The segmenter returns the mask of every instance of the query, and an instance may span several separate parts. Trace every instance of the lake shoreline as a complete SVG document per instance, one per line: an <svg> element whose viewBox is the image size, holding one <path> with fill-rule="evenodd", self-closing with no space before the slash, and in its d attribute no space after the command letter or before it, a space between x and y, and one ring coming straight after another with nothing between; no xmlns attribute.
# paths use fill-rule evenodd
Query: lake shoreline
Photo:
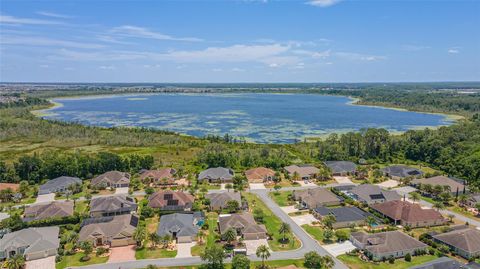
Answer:
<svg viewBox="0 0 480 269"><path fill-rule="evenodd" d="M91 95L69 96L61 96L48 99L51 104L50 107L38 110L31 110L32 114L46 120L52 120L43 118L55 115L54 110L63 107L63 103L59 100L74 100L97 99L122 97L135 96L135 100L130 101L145 100L137 96L168 95L230 95L247 94L244 92L240 93L132 93ZM413 112L423 114L439 115L443 117L443 121L445 124L421 126L416 126L407 130L391 130L387 129L392 135L399 135L411 130L436 129L454 124L460 120L465 119L464 116L441 113L418 111L409 110L405 108L382 106L371 104L362 104L361 99L347 96L320 94L314 94L316 95L323 96L342 97L350 99L344 104L349 105L377 108L407 112ZM297 142L302 141L315 142L313 141L323 140L331 134L342 134L350 132L359 132L360 130L341 129L329 130L327 128L327 133L312 136L308 135L304 136L299 139L295 139ZM279 141L275 142L271 142L267 141L263 142L257 141L253 138L241 136L234 136L241 138L246 138L247 142L251 143L266 144L290 144L296 142L283 142ZM179 135L195 137L201 139L205 136L188 134L178 131L172 131ZM294 94L296 93L272 93L274 94L285 95ZM88 126L109 127L92 124L83 124ZM248 92L246 93L263 94L273 94L271 93L262 93ZM160 130L168 130L164 129L160 127L151 127ZM132 128L141 128L141 126L128 126ZM60 120L67 122L72 122L74 121ZM375 127L379 129L383 127Z"/></svg>

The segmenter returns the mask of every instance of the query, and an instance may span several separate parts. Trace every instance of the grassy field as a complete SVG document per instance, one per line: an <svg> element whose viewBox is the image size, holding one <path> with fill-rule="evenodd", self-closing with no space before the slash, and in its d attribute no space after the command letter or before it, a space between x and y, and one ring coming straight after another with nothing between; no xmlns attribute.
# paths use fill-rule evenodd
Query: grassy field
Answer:
<svg viewBox="0 0 480 269"><path fill-rule="evenodd" d="M324 228L317 226L313 226L306 224L300 226L309 234L321 244L332 243L336 241L338 241L337 240L336 236L333 236L331 240L331 242L326 242L323 233ZM350 229L348 228L344 228L342 229L338 229L334 231L341 230L346 231L349 238L350 234Z"/></svg>
<svg viewBox="0 0 480 269"><path fill-rule="evenodd" d="M290 242L287 244L282 244L278 241L283 238L283 237L278 231L281 224L281 220L271 212L269 208L255 195L251 193L243 193L248 202L250 208L252 212L257 208L261 209L264 214L264 223L268 232L272 235L272 240L269 240L269 244L270 248L274 251L291 250L296 249L300 247L300 243L298 239L291 233L287 233L287 238L290 238Z"/></svg>
<svg viewBox="0 0 480 269"><path fill-rule="evenodd" d="M176 256L177 254L177 250L171 250L163 249L158 247L154 249L152 249L148 246L144 247L136 250L135 254L135 258L138 260L143 259L147 259L168 258L172 258Z"/></svg>
<svg viewBox="0 0 480 269"><path fill-rule="evenodd" d="M75 204L75 212L80 214L84 213L88 213L87 208L88 210L88 202L86 201L76 201Z"/></svg>
<svg viewBox="0 0 480 269"><path fill-rule="evenodd" d="M292 191L280 191L276 192L270 192L269 195L279 206L283 207L284 206L288 206L296 204L294 203L296 202L288 199L288 197L294 192Z"/></svg>
<svg viewBox="0 0 480 269"><path fill-rule="evenodd" d="M198 256L203 252L206 247L207 246L211 246L215 244L215 239L217 234L216 231L218 215L214 212L211 212L207 214L207 218L208 228L209 226L208 232L206 235L206 243L202 245L198 245L198 244L193 247L192 246L191 252L192 256Z"/></svg>
<svg viewBox="0 0 480 269"><path fill-rule="evenodd" d="M98 257L93 254L90 260L85 262L80 261L81 257L83 257L84 253L76 253L76 254L69 256L63 256L61 261L56 264L56 269L62 269L67 267L76 266L84 266L94 264L106 263L108 259L108 257Z"/></svg>
<svg viewBox="0 0 480 269"><path fill-rule="evenodd" d="M387 262L383 262L375 263L362 261L358 256L350 256L345 254L336 257L345 264L352 269L405 269L428 262L437 258L437 257L432 255L416 256L412 257L412 262L407 262L402 259L397 259L393 265Z"/></svg>

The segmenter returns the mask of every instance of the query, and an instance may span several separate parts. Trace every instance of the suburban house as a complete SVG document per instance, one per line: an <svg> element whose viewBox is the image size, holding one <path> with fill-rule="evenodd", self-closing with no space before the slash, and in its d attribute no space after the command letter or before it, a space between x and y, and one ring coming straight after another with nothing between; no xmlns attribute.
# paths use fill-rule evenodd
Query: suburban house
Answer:
<svg viewBox="0 0 480 269"><path fill-rule="evenodd" d="M440 185L440 186L448 188L452 194L461 193L462 193L466 192L466 188L464 184L462 181L443 176L436 176L434 177L418 179L413 179L411 183L412 186L417 187L420 185L424 185L428 184L432 186Z"/></svg>
<svg viewBox="0 0 480 269"><path fill-rule="evenodd" d="M360 202L364 203L368 205L379 203L387 202L388 201L401 200L402 197L395 191L385 190L376 185L368 184L362 184L352 188L350 191L346 191L345 193L352 198Z"/></svg>
<svg viewBox="0 0 480 269"><path fill-rule="evenodd" d="M199 224L203 223L204 217L202 212L196 212L192 214L186 213L177 213L166 215L161 216L159 226L158 224L157 234L162 237L166 235L170 235L178 243L189 243L194 242L199 230Z"/></svg>
<svg viewBox="0 0 480 269"><path fill-rule="evenodd" d="M480 204L480 193L475 193L477 194L471 194L468 198L468 202L467 200L466 205L472 208L476 208L476 205L479 204Z"/></svg>
<svg viewBox="0 0 480 269"><path fill-rule="evenodd" d="M59 227L55 226L47 227L29 228L5 234L1 240L0 238L0 260L11 258L18 254L23 256L26 261L35 260L57 255L57 251L60 242L59 237Z"/></svg>
<svg viewBox="0 0 480 269"><path fill-rule="evenodd" d="M312 165L305 164L303 165L292 165L284 167L285 170L288 174L291 179L292 179L297 176L298 176L298 180L308 180L315 179L320 170L316 167Z"/></svg>
<svg viewBox="0 0 480 269"><path fill-rule="evenodd" d="M94 187L108 187L113 188L128 187L130 182L130 174L129 174L125 172L114 171L110 171L96 177L91 181L91 185Z"/></svg>
<svg viewBox="0 0 480 269"><path fill-rule="evenodd" d="M234 229L237 233L237 235L241 236L244 240L248 240L267 239L267 231L264 225L258 225L255 221L253 216L249 213L241 213L237 214L219 215L219 229L221 234L223 234L230 229Z"/></svg>
<svg viewBox="0 0 480 269"><path fill-rule="evenodd" d="M273 181L275 177L275 171L271 169L263 167L259 167L257 168L253 168L246 171L245 170L245 175L249 183L261 183Z"/></svg>
<svg viewBox="0 0 480 269"><path fill-rule="evenodd" d="M394 201L390 201L383 203L374 204L369 206L374 210L393 221L395 225L409 226L413 228L420 227L436 226L445 224L449 221L443 217L439 212L433 209L424 209L418 204L408 202L406 201L396 200Z"/></svg>
<svg viewBox="0 0 480 269"><path fill-rule="evenodd" d="M448 257L444 256L434 260L417 266L411 267L411 269L469 269L469 267L468 266Z"/></svg>
<svg viewBox="0 0 480 269"><path fill-rule="evenodd" d="M67 191L72 186L78 185L81 186L82 184L82 180L76 177L62 176L54 179L52 179L48 181L44 184L39 186L39 189L38 194L41 195L52 193L63 193Z"/></svg>
<svg viewBox="0 0 480 269"><path fill-rule="evenodd" d="M151 180L151 182L157 185L176 185L175 178L176 170L172 168L163 168L165 169L155 170L144 170L140 173L139 177L142 182L147 178Z"/></svg>
<svg viewBox="0 0 480 269"><path fill-rule="evenodd" d="M366 219L371 216L373 217L373 215L357 207L335 207L331 208L325 207L318 207L313 210L313 214L317 219L322 220L322 218L329 215L333 215L337 221L333 225L334 229L342 228L351 227L351 225L360 226L366 225Z"/></svg>
<svg viewBox="0 0 480 269"><path fill-rule="evenodd" d="M14 192L17 192L19 190L20 184L8 183L0 183L0 191L9 189Z"/></svg>
<svg viewBox="0 0 480 269"><path fill-rule="evenodd" d="M101 197L93 198L90 203L90 217L102 217L118 215L129 214L137 211L137 205L134 199L135 198L124 195L113 195L111 196L105 196Z"/></svg>
<svg viewBox="0 0 480 269"><path fill-rule="evenodd" d="M154 208L158 208L164 211L190 211L192 207L194 201L194 197L187 193L179 191L164 190L160 190L149 196L148 201L149 199L148 206Z"/></svg>
<svg viewBox="0 0 480 269"><path fill-rule="evenodd" d="M216 167L218 168L210 168L201 172L198 177L198 181L205 182L203 181L207 181L210 183L229 183L233 182L234 172L232 169L220 167Z"/></svg>
<svg viewBox="0 0 480 269"><path fill-rule="evenodd" d="M23 221L27 222L47 219L52 218L61 218L65 217L72 216L74 212L74 203L71 201L55 201L50 203L42 204L34 204L25 208Z"/></svg>
<svg viewBox="0 0 480 269"><path fill-rule="evenodd" d="M294 199L300 203L302 207L312 209L319 207L326 206L332 206L339 205L342 201L342 199L334 194L328 190L324 188L319 187L317 188L308 189L302 190L297 190L293 191L292 195Z"/></svg>
<svg viewBox="0 0 480 269"><path fill-rule="evenodd" d="M403 165L392 165L394 166L389 166L382 169L381 170L384 174L386 176L392 178L390 179L398 180L409 177L414 178L418 178L420 177L424 174L421 170L411 167Z"/></svg>
<svg viewBox="0 0 480 269"><path fill-rule="evenodd" d="M228 201L232 201L233 200L238 202L239 207L242 207L242 202L240 192L218 192L214 193L209 193L205 195L206 198L210 200L210 209L213 210L221 210L225 208L226 208Z"/></svg>
<svg viewBox="0 0 480 269"><path fill-rule="evenodd" d="M380 261L391 257L398 258L404 257L407 254L414 255L416 251L422 250L426 250L428 246L427 245L404 233L399 231L392 231L370 234L363 232L357 232L351 233L350 240L356 247L364 251L366 256L375 261Z"/></svg>
<svg viewBox="0 0 480 269"><path fill-rule="evenodd" d="M127 215L122 215L87 219L83 221L79 235L79 242L86 241L92 242L95 247L100 246L106 246L114 247L132 245L137 243L133 238L134 232L138 224L138 217L134 215L129 214Z"/></svg>
<svg viewBox="0 0 480 269"><path fill-rule="evenodd" d="M445 233L435 234L431 236L435 242L444 244L448 246L452 251L466 259L480 257L480 231L475 228L473 228L466 226L461 226L454 230Z"/></svg>
<svg viewBox="0 0 480 269"><path fill-rule="evenodd" d="M333 176L346 176L355 174L357 165L355 163L348 161L327 161L323 163L331 170Z"/></svg>

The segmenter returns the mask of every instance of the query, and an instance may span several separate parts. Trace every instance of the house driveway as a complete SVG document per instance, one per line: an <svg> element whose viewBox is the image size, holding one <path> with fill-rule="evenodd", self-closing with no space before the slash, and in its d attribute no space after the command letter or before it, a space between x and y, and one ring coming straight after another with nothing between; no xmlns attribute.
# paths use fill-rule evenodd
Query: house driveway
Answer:
<svg viewBox="0 0 480 269"><path fill-rule="evenodd" d="M256 251L259 246L264 245L268 247L268 244L267 239L260 239L256 240L245 240L243 241L246 247L247 251L247 255L252 255L256 254Z"/></svg>
<svg viewBox="0 0 480 269"><path fill-rule="evenodd" d="M192 257L191 252L191 248L196 245L196 242L193 242L189 243L178 243L176 244L177 248L177 253L176 258L181 258Z"/></svg>
<svg viewBox="0 0 480 269"><path fill-rule="evenodd" d="M281 211L283 211L288 214L291 213L293 213L299 211L293 204L292 206L279 207L283 210Z"/></svg>
<svg viewBox="0 0 480 269"><path fill-rule="evenodd" d="M291 216L291 218L296 224L300 226L306 224L310 225L313 222L319 221L311 214L304 214L306 215L295 216Z"/></svg>
<svg viewBox="0 0 480 269"><path fill-rule="evenodd" d="M55 256L51 256L41 259L39 259L30 261L26 261L26 269L55 269Z"/></svg>
<svg viewBox="0 0 480 269"><path fill-rule="evenodd" d="M408 193L409 195L412 191L413 192L417 191L417 189L413 187L409 186L403 186L405 187L400 187L392 189L394 190L400 195L402 196L407 195L408 198Z"/></svg>
<svg viewBox="0 0 480 269"><path fill-rule="evenodd" d="M319 186L314 183L315 182L308 181L306 184L305 181L301 180L303 181L296 181L301 185L299 186L306 187L314 187Z"/></svg>
<svg viewBox="0 0 480 269"><path fill-rule="evenodd" d="M334 176L334 179L340 184L354 184L348 177L340 176Z"/></svg>
<svg viewBox="0 0 480 269"><path fill-rule="evenodd" d="M135 246L129 245L131 246L118 247L110 248L110 255L107 263L123 262L128 261L132 261L136 260L135 255Z"/></svg>
<svg viewBox="0 0 480 269"><path fill-rule="evenodd" d="M249 186L250 190L253 190L266 189L265 185L262 183L250 183Z"/></svg>
<svg viewBox="0 0 480 269"><path fill-rule="evenodd" d="M53 193L48 194L38 195L36 199L36 204L40 203L44 203L51 202L55 201L55 194Z"/></svg>
<svg viewBox="0 0 480 269"><path fill-rule="evenodd" d="M328 245L325 245L324 247L331 255L336 257L340 255L344 254L353 250L357 248L352 244L352 242L348 240L341 243L336 243Z"/></svg>
<svg viewBox="0 0 480 269"><path fill-rule="evenodd" d="M397 187L399 184L399 182L395 180L390 179L386 181L378 184L374 184L380 187L385 189Z"/></svg>
<svg viewBox="0 0 480 269"><path fill-rule="evenodd" d="M129 188L127 187L123 187L119 188L116 188L115 190L115 194L128 194L129 190Z"/></svg>

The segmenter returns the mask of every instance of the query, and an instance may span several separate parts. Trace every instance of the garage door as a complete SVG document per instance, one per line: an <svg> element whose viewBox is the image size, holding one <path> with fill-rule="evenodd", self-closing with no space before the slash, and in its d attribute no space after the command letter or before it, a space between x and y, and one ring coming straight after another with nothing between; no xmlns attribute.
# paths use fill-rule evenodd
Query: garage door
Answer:
<svg viewBox="0 0 480 269"><path fill-rule="evenodd" d="M113 240L111 243L111 247L113 247L126 246L130 244L130 240L126 239L120 239L118 240Z"/></svg>

